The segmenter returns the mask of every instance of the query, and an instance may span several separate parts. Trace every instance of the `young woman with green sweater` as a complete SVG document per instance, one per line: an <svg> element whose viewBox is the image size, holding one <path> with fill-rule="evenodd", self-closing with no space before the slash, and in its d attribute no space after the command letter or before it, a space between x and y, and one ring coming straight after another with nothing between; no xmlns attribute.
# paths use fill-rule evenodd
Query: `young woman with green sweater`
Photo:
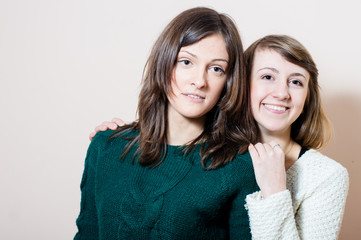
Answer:
<svg viewBox="0 0 361 240"><path fill-rule="evenodd" d="M245 87L243 78L242 45L236 26L229 17L207 8L194 8L182 12L168 24L155 43L147 63L138 104L138 120L115 131L111 130L96 134L88 149L81 186L81 208L77 221L78 231L74 239L247 239L251 239L248 216L244 207L246 195L258 190L250 156L246 151L249 144L244 131L248 126L239 127L243 112L241 107L245 99L241 89Z"/></svg>

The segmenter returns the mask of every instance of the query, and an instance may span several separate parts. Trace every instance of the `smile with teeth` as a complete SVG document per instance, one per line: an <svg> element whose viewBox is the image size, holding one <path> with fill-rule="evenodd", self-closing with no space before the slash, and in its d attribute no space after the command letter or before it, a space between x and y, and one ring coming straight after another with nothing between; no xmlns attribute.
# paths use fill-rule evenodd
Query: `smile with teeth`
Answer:
<svg viewBox="0 0 361 240"><path fill-rule="evenodd" d="M285 111L290 108L287 107L281 106L272 105L268 104L263 104L266 108L277 111Z"/></svg>
<svg viewBox="0 0 361 240"><path fill-rule="evenodd" d="M185 94L185 96L198 99L203 99L205 98L197 95L189 94Z"/></svg>

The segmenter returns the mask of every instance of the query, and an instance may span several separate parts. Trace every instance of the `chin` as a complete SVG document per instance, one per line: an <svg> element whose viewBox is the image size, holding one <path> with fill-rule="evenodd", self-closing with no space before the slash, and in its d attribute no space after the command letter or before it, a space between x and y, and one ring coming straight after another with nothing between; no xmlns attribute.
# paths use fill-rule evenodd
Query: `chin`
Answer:
<svg viewBox="0 0 361 240"><path fill-rule="evenodd" d="M262 129L265 130L267 132L271 133L275 133L287 131L287 130L289 127L280 126L278 123L277 125L275 124L273 125L267 124L263 125L260 125L261 131Z"/></svg>

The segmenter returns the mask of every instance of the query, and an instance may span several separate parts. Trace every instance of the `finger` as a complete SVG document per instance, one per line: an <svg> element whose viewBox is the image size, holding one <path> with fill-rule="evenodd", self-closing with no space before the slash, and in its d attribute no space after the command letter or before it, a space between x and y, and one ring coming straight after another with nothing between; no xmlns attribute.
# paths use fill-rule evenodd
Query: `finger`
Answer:
<svg viewBox="0 0 361 240"><path fill-rule="evenodd" d="M273 148L274 152L279 153L283 153L283 151L282 147L278 144L276 144L276 146L275 144Z"/></svg>
<svg viewBox="0 0 361 240"><path fill-rule="evenodd" d="M253 144L250 144L248 148L249 152L251 156L252 160L258 160L259 158L259 154L257 150L254 146Z"/></svg>
<svg viewBox="0 0 361 240"><path fill-rule="evenodd" d="M119 126L115 123L111 122L107 125L109 129L116 130L118 127Z"/></svg>
<svg viewBox="0 0 361 240"><path fill-rule="evenodd" d="M283 150L280 144L277 142L273 140L270 142L270 146L272 146L273 151L277 153L278 152L283 152Z"/></svg>
<svg viewBox="0 0 361 240"><path fill-rule="evenodd" d="M101 125L97 126L94 130L95 134L100 131L104 131L108 128L107 127L106 125Z"/></svg>
<svg viewBox="0 0 361 240"><path fill-rule="evenodd" d="M100 128L97 128L101 131L105 131L109 129L113 129L113 130L117 128L116 124L112 122L106 121L104 121L101 125L97 126Z"/></svg>
<svg viewBox="0 0 361 240"><path fill-rule="evenodd" d="M101 122L103 123L99 126L103 126L110 127L108 126L112 123L108 121L103 121L105 122Z"/></svg>
<svg viewBox="0 0 361 240"><path fill-rule="evenodd" d="M124 126L125 124L125 123L122 119L118 118L113 118L112 121L113 122L119 126Z"/></svg>
<svg viewBox="0 0 361 240"><path fill-rule="evenodd" d="M254 145L260 157L265 156L266 154L266 150L264 144L260 143L256 143L258 144Z"/></svg>
<svg viewBox="0 0 361 240"><path fill-rule="evenodd" d="M250 156L251 154L251 160L252 158L253 165L257 165L256 164L259 160L259 155L257 149L253 146L255 145L251 144L248 147L248 151Z"/></svg>
<svg viewBox="0 0 361 240"><path fill-rule="evenodd" d="M107 130L108 127L107 126L102 124L102 125L97 126L95 129L95 131L96 133L100 131L104 131Z"/></svg>
<svg viewBox="0 0 361 240"><path fill-rule="evenodd" d="M271 146L274 146L268 143L265 143L264 146L266 152L273 152L273 147Z"/></svg>
<svg viewBox="0 0 361 240"><path fill-rule="evenodd" d="M110 129L114 130L118 128L118 125L116 123L112 122L103 122L101 126L106 128L105 129L105 130Z"/></svg>
<svg viewBox="0 0 361 240"><path fill-rule="evenodd" d="M89 136L89 140L91 141L94 137L96 133L95 132L91 132Z"/></svg>

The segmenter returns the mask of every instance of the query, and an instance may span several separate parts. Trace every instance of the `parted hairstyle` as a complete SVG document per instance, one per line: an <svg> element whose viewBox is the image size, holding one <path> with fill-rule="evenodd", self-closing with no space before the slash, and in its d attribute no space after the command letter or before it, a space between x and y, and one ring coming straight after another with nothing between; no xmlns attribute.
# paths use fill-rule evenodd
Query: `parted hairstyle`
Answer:
<svg viewBox="0 0 361 240"><path fill-rule="evenodd" d="M255 54L257 50L269 49L275 51L285 58L288 61L305 69L310 75L307 95L303 111L296 121L291 125L291 138L305 148L312 148L319 149L324 147L328 142L331 136L331 129L329 121L322 107L318 81L318 70L311 56L305 47L300 42L289 36L285 35L268 35L258 40L249 46L244 53L244 58L246 66L246 71L248 103L248 115L246 114L246 118L242 119L247 124L253 126L250 130L257 134L248 133L248 136L251 136L250 141L255 143L260 141L260 131L254 119L247 117L252 116L250 104L250 89L251 73Z"/></svg>
<svg viewBox="0 0 361 240"><path fill-rule="evenodd" d="M156 167L162 162L166 154L167 144L167 111L168 101L167 96L172 93L171 84L172 75L180 49L198 42L208 36L218 34L224 38L229 59L226 75L227 80L218 102L206 115L206 119L204 129L200 136L184 146L184 155L195 149L196 144L202 143L200 150L202 167L208 170L222 166L233 159L237 153L245 151L249 143L248 139L240 128L240 120L243 116L241 110L243 103L247 100L242 89L245 89L243 55L242 43L236 26L231 18L225 14L221 14L212 9L203 7L198 7L186 10L177 15L165 28L156 41L153 47L144 69L141 90L139 95L137 112L139 118L134 122L118 129L111 137L122 136L126 131L131 130L139 131L139 135L129 138L130 142L125 148L122 157L128 153L131 147L138 145L137 151L133 158L138 154L139 158L138 162L144 166Z"/></svg>

